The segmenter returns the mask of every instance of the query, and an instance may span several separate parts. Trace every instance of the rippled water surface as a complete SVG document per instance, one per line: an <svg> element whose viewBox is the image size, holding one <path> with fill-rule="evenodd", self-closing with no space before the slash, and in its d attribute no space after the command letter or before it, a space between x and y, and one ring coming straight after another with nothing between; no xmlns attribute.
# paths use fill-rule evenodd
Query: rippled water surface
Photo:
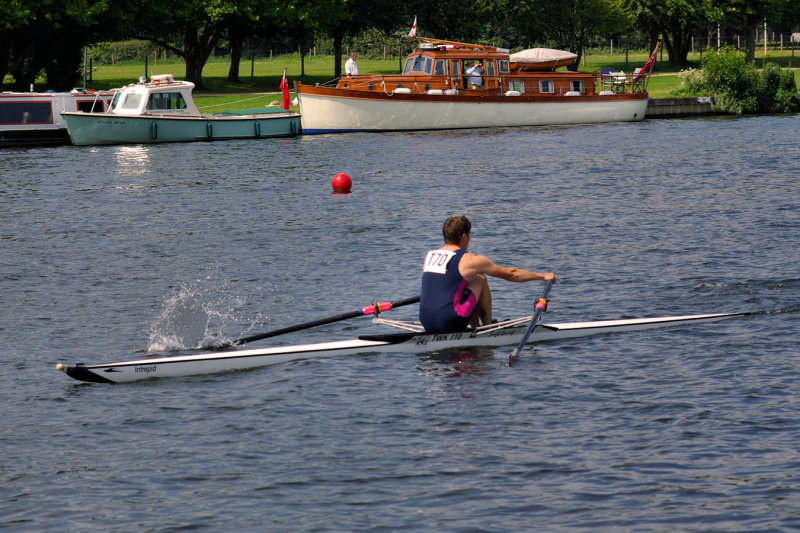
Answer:
<svg viewBox="0 0 800 533"><path fill-rule="evenodd" d="M311 137L193 144L0 150L0 321L3 423L0 427L0 529L27 531L334 531L423 530L468 531L575 530L638 531L797 530L800 526L800 348L800 142L800 116L647 121L635 124ZM439 245L441 222L449 215L465 213L473 220L472 249L507 265L557 272L546 322L747 310L753 315L719 323L565 341L531 347L512 368L506 364L508 348L431 353L351 356L283 364L258 370L115 386L79 383L54 370L57 363L98 363L143 356L146 350L188 348L210 339L230 339L419 293L419 264L427 250ZM527 315L542 285L492 282L496 316ZM345 338L384 330L363 318L277 338L272 342L293 343ZM339 171L352 175L352 195L331 195L330 178ZM392 310L394 318L414 318L415 308Z"/></svg>

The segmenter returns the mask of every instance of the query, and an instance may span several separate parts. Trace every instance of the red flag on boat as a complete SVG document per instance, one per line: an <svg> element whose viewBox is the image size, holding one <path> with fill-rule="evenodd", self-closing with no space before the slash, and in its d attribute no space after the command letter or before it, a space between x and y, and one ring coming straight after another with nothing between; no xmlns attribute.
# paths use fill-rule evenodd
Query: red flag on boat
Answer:
<svg viewBox="0 0 800 533"><path fill-rule="evenodd" d="M637 81L646 75L647 75L649 69L651 70L654 65L658 48L658 42L656 46L646 62L645 63L642 68L636 70L633 77L633 82Z"/></svg>
<svg viewBox="0 0 800 533"><path fill-rule="evenodd" d="M414 37L416 36L417 24L417 18L416 15L411 29L408 35L408 37Z"/></svg>
<svg viewBox="0 0 800 533"><path fill-rule="evenodd" d="M658 48L658 44L656 44L656 46L646 62L642 68L642 72L643 71L649 68L652 68L655 62L657 50Z"/></svg>
<svg viewBox="0 0 800 533"><path fill-rule="evenodd" d="M280 85L280 89L282 90L282 108L285 110L289 110L290 106L290 101L289 88L288 81L286 75L286 67L284 70L283 78Z"/></svg>

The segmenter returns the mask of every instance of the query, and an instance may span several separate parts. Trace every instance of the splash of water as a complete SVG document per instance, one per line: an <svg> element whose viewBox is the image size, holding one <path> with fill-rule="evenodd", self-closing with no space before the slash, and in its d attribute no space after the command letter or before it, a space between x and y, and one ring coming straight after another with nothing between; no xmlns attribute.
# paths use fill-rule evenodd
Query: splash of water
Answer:
<svg viewBox="0 0 800 533"><path fill-rule="evenodd" d="M208 348L230 342L234 339L248 334L252 330L268 321L261 311L249 309L248 299L231 293L225 283L206 288L203 283L192 282L180 285L176 294L165 297L163 310L148 331L148 352L155 352ZM230 337L223 332L231 328L231 324L238 325L239 332ZM213 299L209 302L208 294L214 294ZM202 282L214 280L212 275ZM265 295L261 294L256 300L263 300Z"/></svg>
<svg viewBox="0 0 800 533"><path fill-rule="evenodd" d="M150 329L149 336L148 351L155 352L196 348L202 346L207 334L210 318L209 314L200 301L199 296L195 291L187 287L182 287L177 294L167 299L162 312Z"/></svg>

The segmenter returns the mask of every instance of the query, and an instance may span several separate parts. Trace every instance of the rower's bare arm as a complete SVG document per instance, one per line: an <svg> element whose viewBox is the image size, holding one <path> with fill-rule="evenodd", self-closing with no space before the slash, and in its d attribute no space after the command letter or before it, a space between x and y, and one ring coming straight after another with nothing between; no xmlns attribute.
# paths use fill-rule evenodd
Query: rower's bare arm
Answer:
<svg viewBox="0 0 800 533"><path fill-rule="evenodd" d="M476 273L480 273L514 282L524 282L538 280L555 280L555 275L552 273L540 273L514 267L504 267L496 264L488 258L484 256L473 254L469 254L473 257L469 258L467 265L468 272L461 274L468 278Z"/></svg>

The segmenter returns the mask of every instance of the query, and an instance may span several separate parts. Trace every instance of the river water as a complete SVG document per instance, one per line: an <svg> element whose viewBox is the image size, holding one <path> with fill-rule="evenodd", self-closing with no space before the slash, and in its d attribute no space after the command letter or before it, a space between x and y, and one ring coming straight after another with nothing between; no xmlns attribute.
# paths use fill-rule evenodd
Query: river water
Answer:
<svg viewBox="0 0 800 533"><path fill-rule="evenodd" d="M763 116L562 127L324 136L192 144L4 150L0 153L0 370L3 422L0 431L0 529L12 531L528 531L567 530L647 531L796 530L800 527L800 209L800 116ZM443 218L464 213L474 221L471 249L504 264L558 274L544 322L741 311L754 314L718 323L580 339L532 346L512 368L506 364L509 347L427 354L363 355L297 362L249 371L114 386L78 383L55 369L57 363L102 363L246 335L419 294L419 266L426 251L439 245ZM503 319L529 313L543 286L492 281L496 315ZM363 318L273 339L274 344L319 341L386 331ZM331 176L346 171L355 182L350 195L331 195ZM411 306L392 311L393 318L415 318Z"/></svg>

